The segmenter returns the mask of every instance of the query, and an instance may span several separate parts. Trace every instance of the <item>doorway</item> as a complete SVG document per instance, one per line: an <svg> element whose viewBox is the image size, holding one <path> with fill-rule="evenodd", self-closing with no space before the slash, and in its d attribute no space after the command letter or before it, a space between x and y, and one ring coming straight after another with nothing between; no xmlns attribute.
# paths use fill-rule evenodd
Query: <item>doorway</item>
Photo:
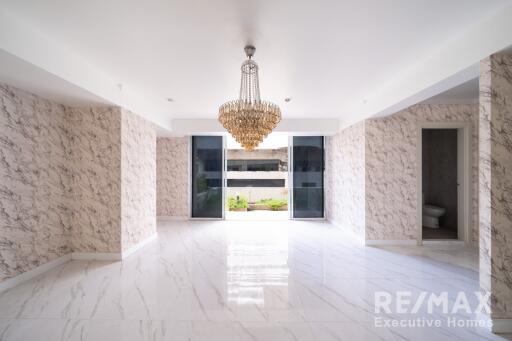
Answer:
<svg viewBox="0 0 512 341"><path fill-rule="evenodd" d="M288 168L289 164L288 145L288 135L272 133L255 149L251 151L246 150L230 136L226 136L226 186L225 191L226 195L225 216L227 220L287 220L289 215L289 189Z"/></svg>
<svg viewBox="0 0 512 341"><path fill-rule="evenodd" d="M254 151L246 151L229 136L191 136L191 210L190 217L204 219L267 220L308 219L324 219L324 164L324 136L292 136L274 133L270 135Z"/></svg>
<svg viewBox="0 0 512 341"><path fill-rule="evenodd" d="M418 152L419 170L420 175L418 181L418 223L419 235L418 244L444 241L468 241L470 220L469 193L470 186L469 181L470 167L470 125L465 123L432 123L421 126L419 130Z"/></svg>

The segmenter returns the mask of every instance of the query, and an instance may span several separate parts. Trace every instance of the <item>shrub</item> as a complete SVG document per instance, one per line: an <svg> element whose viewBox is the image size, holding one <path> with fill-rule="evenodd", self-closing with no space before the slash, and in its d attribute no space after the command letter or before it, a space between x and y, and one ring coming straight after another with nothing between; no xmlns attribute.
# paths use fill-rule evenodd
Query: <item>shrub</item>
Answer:
<svg viewBox="0 0 512 341"><path fill-rule="evenodd" d="M233 209L239 209L248 208L248 201L246 198L239 196L237 197L228 197L228 207L230 210Z"/></svg>
<svg viewBox="0 0 512 341"><path fill-rule="evenodd" d="M285 199L262 199L258 201L259 204L263 204L270 208L270 209L274 211L278 210L284 206L287 205L287 200Z"/></svg>

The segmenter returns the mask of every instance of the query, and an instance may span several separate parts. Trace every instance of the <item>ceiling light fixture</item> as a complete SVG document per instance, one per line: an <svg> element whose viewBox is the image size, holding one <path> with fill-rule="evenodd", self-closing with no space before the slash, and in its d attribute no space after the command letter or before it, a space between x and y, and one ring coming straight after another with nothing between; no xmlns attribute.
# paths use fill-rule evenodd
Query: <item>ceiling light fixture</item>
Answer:
<svg viewBox="0 0 512 341"><path fill-rule="evenodd" d="M230 101L220 106L218 118L223 127L228 131L243 148L249 151L254 150L263 140L277 125L281 119L281 112L277 105L267 101L262 101L260 97L258 73L258 64L252 60L255 50L255 46L246 46L244 49L248 59L242 63L241 70L241 82L239 100Z"/></svg>

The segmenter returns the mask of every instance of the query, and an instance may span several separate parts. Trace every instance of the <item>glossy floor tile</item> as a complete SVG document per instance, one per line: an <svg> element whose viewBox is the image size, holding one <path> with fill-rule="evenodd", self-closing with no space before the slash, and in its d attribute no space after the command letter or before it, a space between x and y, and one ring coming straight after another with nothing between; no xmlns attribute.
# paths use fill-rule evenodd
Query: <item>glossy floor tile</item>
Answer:
<svg viewBox="0 0 512 341"><path fill-rule="evenodd" d="M279 211L257 210L247 211L246 212L240 211L225 211L225 219L229 220L258 221L268 221L289 220L289 211Z"/></svg>
<svg viewBox="0 0 512 341"><path fill-rule="evenodd" d="M325 222L281 221L215 221L159 222L159 238L122 262L72 261L22 285L0 294L0 340L269 340L499 340L505 337L491 334L486 328L472 327L413 328L409 327L383 328L375 325L374 293L407 291L416 299L423 292L434 293L449 292L451 302L458 291L467 293L471 304L476 304L472 293L479 290L474 251L460 246L438 247L377 248L360 246L338 229ZM403 314L392 311L381 316L389 319L418 318L433 318L424 306L416 312ZM471 312L459 312L449 315L462 319L477 319ZM434 312L436 318L447 318L443 313Z"/></svg>

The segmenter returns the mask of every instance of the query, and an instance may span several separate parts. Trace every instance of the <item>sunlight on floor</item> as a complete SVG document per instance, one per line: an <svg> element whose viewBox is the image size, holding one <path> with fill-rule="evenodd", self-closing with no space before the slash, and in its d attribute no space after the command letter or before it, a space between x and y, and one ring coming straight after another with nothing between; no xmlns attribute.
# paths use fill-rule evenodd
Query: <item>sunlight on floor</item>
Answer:
<svg viewBox="0 0 512 341"><path fill-rule="evenodd" d="M233 226L227 230L227 279L228 303L237 306L244 306L257 305L261 307L265 307L265 290L268 298L268 288L270 287L279 292L285 303L288 296L288 282L290 271L288 264L288 228L272 228L264 227L260 229L248 228Z"/></svg>

